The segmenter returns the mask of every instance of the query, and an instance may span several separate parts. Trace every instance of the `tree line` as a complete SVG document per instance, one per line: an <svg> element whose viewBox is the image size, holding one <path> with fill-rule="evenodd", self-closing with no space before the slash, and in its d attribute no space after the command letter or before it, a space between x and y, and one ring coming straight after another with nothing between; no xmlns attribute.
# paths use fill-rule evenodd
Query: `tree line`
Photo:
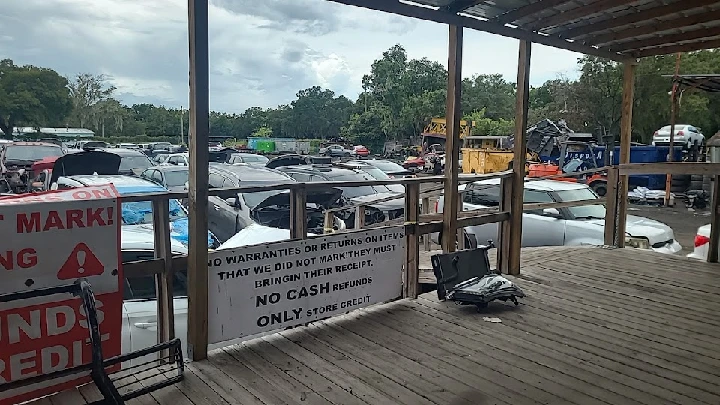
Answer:
<svg viewBox="0 0 720 405"><path fill-rule="evenodd" d="M340 136L377 150L388 140L405 141L419 135L431 118L445 116L447 72L443 65L425 58L409 59L402 45L394 45L373 62L368 73L362 77L362 91L355 101L318 86L298 91L293 101L275 108L251 107L240 113L212 112L210 118L210 136L241 139L251 136L269 136L308 139L330 139ZM115 97L116 89L105 76L84 73L68 78L49 68L15 64L11 59L0 60L0 130L7 139L15 126L92 128L99 137L178 137L181 131L187 134L187 111L148 104L123 105ZM578 132L604 132L619 136L622 89L622 64L586 55L578 60L579 78L558 77L530 90L530 124L545 118L554 120L563 119ZM514 128L515 83L507 81L499 74L482 74L463 79L461 107L465 118L476 122L474 135L509 135ZM633 139L647 143L655 130L669 123L671 79L662 75L674 74L675 55L642 58L636 70L635 99L633 118ZM688 89L681 96L678 122L699 126L708 137L720 129L720 99L717 94ZM720 74L720 53L716 49L682 54L680 74Z"/></svg>

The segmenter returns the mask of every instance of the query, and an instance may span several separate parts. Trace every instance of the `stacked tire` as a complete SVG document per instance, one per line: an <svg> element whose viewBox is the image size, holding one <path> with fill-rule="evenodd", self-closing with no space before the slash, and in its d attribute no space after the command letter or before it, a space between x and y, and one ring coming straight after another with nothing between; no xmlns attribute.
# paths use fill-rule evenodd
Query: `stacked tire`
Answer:
<svg viewBox="0 0 720 405"><path fill-rule="evenodd" d="M672 178L671 188L671 192L676 193L684 193L690 188L691 184L691 175L683 174L679 174L677 175L673 175Z"/></svg>
<svg viewBox="0 0 720 405"><path fill-rule="evenodd" d="M690 178L690 183L689 190L703 190L703 180L704 176L703 175L699 175L693 174Z"/></svg>

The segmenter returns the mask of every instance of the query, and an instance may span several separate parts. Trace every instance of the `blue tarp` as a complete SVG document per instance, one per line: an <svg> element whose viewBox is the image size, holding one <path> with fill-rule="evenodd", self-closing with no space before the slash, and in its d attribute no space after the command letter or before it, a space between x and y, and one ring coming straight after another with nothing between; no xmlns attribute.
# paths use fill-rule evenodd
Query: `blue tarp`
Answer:
<svg viewBox="0 0 720 405"><path fill-rule="evenodd" d="M152 226L153 222L152 217L152 203L148 201L140 202L126 202L121 204L122 217L124 225L148 225ZM169 202L169 206L171 226L171 237L177 240L187 246L189 243L189 220L185 211L177 200L171 199ZM115 187L120 195L135 194L141 194L161 192L167 192L167 190L159 186L148 185L148 186ZM208 247L212 247L214 240L212 233L208 232Z"/></svg>

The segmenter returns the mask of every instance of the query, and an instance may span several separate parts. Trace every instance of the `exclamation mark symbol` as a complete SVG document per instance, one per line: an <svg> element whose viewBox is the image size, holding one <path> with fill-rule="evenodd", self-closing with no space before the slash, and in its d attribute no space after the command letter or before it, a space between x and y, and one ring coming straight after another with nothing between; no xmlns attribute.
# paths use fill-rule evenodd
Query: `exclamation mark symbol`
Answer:
<svg viewBox="0 0 720 405"><path fill-rule="evenodd" d="M84 266L86 258L86 252L82 250L79 250L76 255L77 262L79 266L77 272L82 275L85 271Z"/></svg>
<svg viewBox="0 0 720 405"><path fill-rule="evenodd" d="M108 218L107 223L108 225L112 225L114 221L114 214L113 216L114 208L112 207L107 207L106 210Z"/></svg>

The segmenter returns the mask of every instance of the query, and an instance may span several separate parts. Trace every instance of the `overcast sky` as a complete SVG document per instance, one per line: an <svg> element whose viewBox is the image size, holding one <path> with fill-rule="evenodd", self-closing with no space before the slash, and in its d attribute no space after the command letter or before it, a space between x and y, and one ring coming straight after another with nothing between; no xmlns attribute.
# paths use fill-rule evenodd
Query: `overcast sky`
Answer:
<svg viewBox="0 0 720 405"><path fill-rule="evenodd" d="M272 107L291 101L299 89L319 85L354 99L361 89L361 76L369 72L370 64L392 45L399 43L407 49L410 58L426 57L447 65L447 26L333 3L323 0L211 0L210 23L211 108L216 111L241 112L251 106ZM11 0L4 1L0 18L0 58L10 57L18 64L31 64L55 69L61 74L71 76L80 72L107 75L118 89L117 97L125 104L146 102L171 107L188 106L187 0ZM463 76L482 73L501 73L510 81L515 81L518 41L468 30L465 35ZM579 55L571 52L534 45L531 71L531 85L537 85L561 75L572 78L578 75L576 62Z"/></svg>

